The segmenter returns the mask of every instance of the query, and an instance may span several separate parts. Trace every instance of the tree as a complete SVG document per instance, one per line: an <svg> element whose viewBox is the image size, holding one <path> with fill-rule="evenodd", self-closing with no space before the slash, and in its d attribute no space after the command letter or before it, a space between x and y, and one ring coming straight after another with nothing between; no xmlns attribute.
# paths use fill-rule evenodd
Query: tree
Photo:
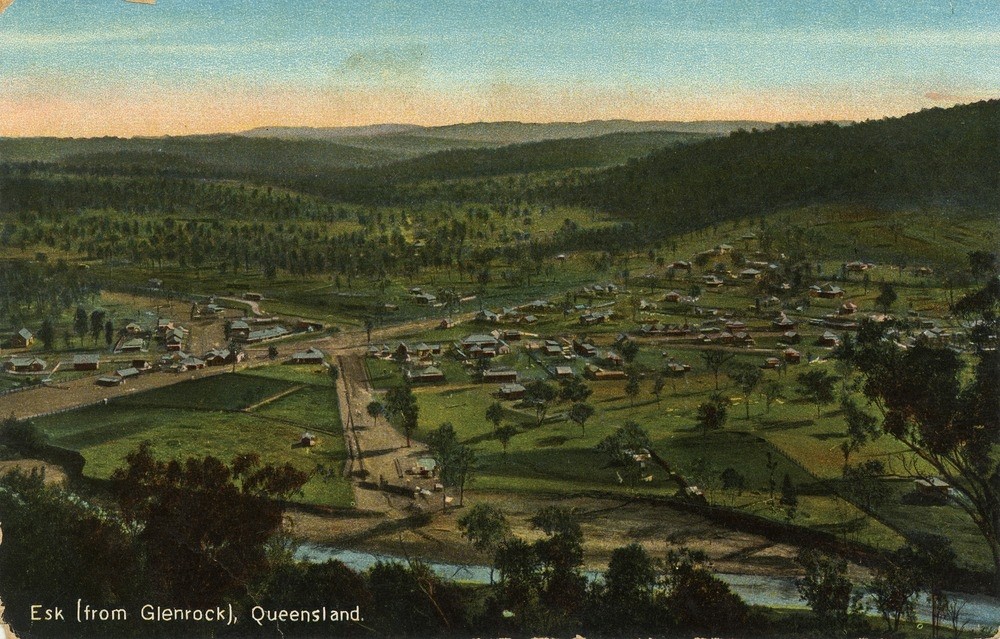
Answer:
<svg viewBox="0 0 1000 639"><path fill-rule="evenodd" d="M90 332L92 339L95 344L100 337L102 333L106 314L104 310L96 309L90 313Z"/></svg>
<svg viewBox="0 0 1000 639"><path fill-rule="evenodd" d="M110 478L125 520L137 533L156 591L174 604L195 607L220 605L227 597L241 596L269 572L268 541L282 529L286 499L300 491L309 476L287 464L282 466L262 465L256 454L240 454L228 465L213 457L164 462L154 458L148 441L126 456L126 466L115 471Z"/></svg>
<svg viewBox="0 0 1000 639"><path fill-rule="evenodd" d="M783 478L779 503L785 510L787 521L792 521L798 506L797 490L792 482L789 474L785 473Z"/></svg>
<svg viewBox="0 0 1000 639"><path fill-rule="evenodd" d="M746 630L749 608L738 595L732 592L728 585L710 572L704 565L706 557L703 553L683 548L679 551L670 551L662 565L662 581L667 593L663 603L677 625L683 628L718 635L740 634Z"/></svg>
<svg viewBox="0 0 1000 639"><path fill-rule="evenodd" d="M730 466L721 472L720 478L722 482L722 488L726 490L736 490L738 494L742 494L742 491L746 489L747 484L745 475Z"/></svg>
<svg viewBox="0 0 1000 639"><path fill-rule="evenodd" d="M760 382L763 376L762 370L758 367L751 364L743 363L738 363L731 366L726 374L735 382L742 393L746 410L746 419L750 420L750 397Z"/></svg>
<svg viewBox="0 0 1000 639"><path fill-rule="evenodd" d="M515 426L511 424L507 424L497 429L496 433L495 433L502 446L504 454L506 455L508 451L508 446L513 436L517 434L517 430Z"/></svg>
<svg viewBox="0 0 1000 639"><path fill-rule="evenodd" d="M995 351L980 351L972 376L965 383L964 362L960 355L949 349L919 345L904 351L883 337L879 328L870 326L859 332L859 368L865 377L863 391L880 413L882 431L904 445L914 457L934 470L960 496L953 502L970 515L990 548L995 563L994 590L1000 594L1000 519L995 514L1000 511L1000 468L997 451L1000 440L1000 395L995 391L1000 385L1000 355ZM926 476L914 468L914 476Z"/></svg>
<svg viewBox="0 0 1000 639"><path fill-rule="evenodd" d="M654 597L658 576L655 563L642 546L635 543L613 550L602 585L594 584L591 595L594 601L588 625L598 628L601 632L616 636L634 635L633 633L649 627L655 621L654 608Z"/></svg>
<svg viewBox="0 0 1000 639"><path fill-rule="evenodd" d="M81 340L88 334L89 324L88 315L84 308L81 306L76 309L73 326L74 331L79 339Z"/></svg>
<svg viewBox="0 0 1000 639"><path fill-rule="evenodd" d="M881 285L879 294L874 301L876 308L880 308L884 312L888 313L893 304L897 301L898 297L894 287L891 283L886 282Z"/></svg>
<svg viewBox="0 0 1000 639"><path fill-rule="evenodd" d="M718 430L723 428L727 419L729 400L718 393L713 393L708 401L704 402L698 407L697 414L698 423L701 427L703 436L707 435L709 431Z"/></svg>
<svg viewBox="0 0 1000 639"><path fill-rule="evenodd" d="M113 322L109 318L106 322L104 326L104 336L106 344L109 348L111 346L114 340L114 326Z"/></svg>
<svg viewBox="0 0 1000 639"><path fill-rule="evenodd" d="M616 344L616 348L626 363L631 363L637 355L640 349L639 345L634 341L626 338L621 340Z"/></svg>
<svg viewBox="0 0 1000 639"><path fill-rule="evenodd" d="M640 376L636 368L631 366L626 369L626 382L624 390L629 399L631 406L634 406L634 400L640 391Z"/></svg>
<svg viewBox="0 0 1000 639"><path fill-rule="evenodd" d="M573 405L569 411L569 418L578 425L580 426L582 435L585 435L585 422L594 414L595 410L590 404L579 402Z"/></svg>
<svg viewBox="0 0 1000 639"><path fill-rule="evenodd" d="M480 503L473 506L471 510L461 516L458 520L459 529L477 551L486 554L491 558L490 575L490 583L494 583L494 571L496 567L495 555L500 546L511 534L510 526L504 514L496 507L488 504Z"/></svg>
<svg viewBox="0 0 1000 639"><path fill-rule="evenodd" d="M653 379L653 383L651 388L651 392L654 396L657 404L659 404L661 395L666 383L665 377L662 372L658 372Z"/></svg>
<svg viewBox="0 0 1000 639"><path fill-rule="evenodd" d="M544 419L550 403L556 398L557 394L555 389L549 384L541 380L536 380L527 384L525 388L525 402L535 407L536 415L536 425L541 425Z"/></svg>
<svg viewBox="0 0 1000 639"><path fill-rule="evenodd" d="M459 444L453 425L446 421L428 436L427 441L430 452L435 461L439 479L445 487L459 487L459 505L462 505L464 497L464 488L472 479L477 460L474 450L470 447ZM443 507L447 508L446 496L443 491L442 498Z"/></svg>
<svg viewBox="0 0 1000 639"><path fill-rule="evenodd" d="M493 425L494 434L496 434L499 427L504 418L505 412L503 406L499 402L495 402L486 408L486 417Z"/></svg>
<svg viewBox="0 0 1000 639"><path fill-rule="evenodd" d="M268 356L269 360L274 361L279 355L279 351L277 347L273 345L268 345Z"/></svg>
<svg viewBox="0 0 1000 639"><path fill-rule="evenodd" d="M596 445L595 449L609 457L609 465L617 469L623 480L633 485L638 481L642 468L635 456L644 450L649 451L652 446L648 433L637 423L630 420Z"/></svg>
<svg viewBox="0 0 1000 639"><path fill-rule="evenodd" d="M796 390L800 395L816 405L817 417L819 417L821 407L833 402L835 398L834 391L834 383L837 377L818 369L801 373L797 376L798 386Z"/></svg>
<svg viewBox="0 0 1000 639"><path fill-rule="evenodd" d="M385 413L385 406L379 400L371 400L366 407L366 412L373 420L373 426L377 426L377 422L379 417Z"/></svg>
<svg viewBox="0 0 1000 639"><path fill-rule="evenodd" d="M340 375L340 371L338 367L334 365L329 365L327 372L333 386L336 387Z"/></svg>
<svg viewBox="0 0 1000 639"><path fill-rule="evenodd" d="M847 433L848 439L841 444L841 450L844 456L844 465L846 470L849 460L849 456L870 441L877 439L881 434L877 419L859 407L851 397L845 395L841 400L841 407L847 427Z"/></svg>
<svg viewBox="0 0 1000 639"><path fill-rule="evenodd" d="M784 398L783 387L781 383L775 380L769 380L762 385L761 393L765 400L766 412L769 413L772 404L779 400Z"/></svg>
<svg viewBox="0 0 1000 639"><path fill-rule="evenodd" d="M719 391L719 373L735 356L731 353L720 350L706 350L701 352L701 356L706 365L706 368L714 374L715 386L715 390Z"/></svg>
<svg viewBox="0 0 1000 639"><path fill-rule="evenodd" d="M810 549L799 553L798 561L805 569L805 576L797 582L797 588L801 599L806 602L823 624L831 624L836 628L841 630L846 627L851 610L853 585L847 575L847 562L841 558L832 557Z"/></svg>
<svg viewBox="0 0 1000 639"><path fill-rule="evenodd" d="M563 400L575 402L582 402L589 398L594 391L576 376L571 378L562 380L560 383L559 397Z"/></svg>
<svg viewBox="0 0 1000 639"><path fill-rule="evenodd" d="M231 361L231 372L235 373L237 364L243 357L244 351L242 343L232 339L228 344L227 347L230 353Z"/></svg>
<svg viewBox="0 0 1000 639"><path fill-rule="evenodd" d="M905 556L898 552L885 564L877 568L871 581L866 584L866 590L871 597L875 607L882 616L890 632L897 633L902 619L913 621L915 617L915 598L919 588L919 579L912 565L899 560Z"/></svg>
<svg viewBox="0 0 1000 639"><path fill-rule="evenodd" d="M417 428L419 413L419 406L409 384L404 383L403 385L391 388L387 391L385 398L386 412L398 421L406 436L406 446L411 447L411 436Z"/></svg>
<svg viewBox="0 0 1000 639"><path fill-rule="evenodd" d="M549 506L538 511L530 520L533 527L542 530L545 536L535 541L533 547L540 564L542 581L541 599L553 616L557 617L557 626L575 617L585 600L586 579L581 572L583 562L582 531L572 512L559 507Z"/></svg>
<svg viewBox="0 0 1000 639"><path fill-rule="evenodd" d="M983 250L971 251L967 254L971 273L975 279L981 279L995 273L997 269L997 256L995 253Z"/></svg>
<svg viewBox="0 0 1000 639"><path fill-rule="evenodd" d="M39 338L42 342L47 350L51 350L54 348L55 338L55 330L52 322L49 318L45 318L42 323L38 333Z"/></svg>

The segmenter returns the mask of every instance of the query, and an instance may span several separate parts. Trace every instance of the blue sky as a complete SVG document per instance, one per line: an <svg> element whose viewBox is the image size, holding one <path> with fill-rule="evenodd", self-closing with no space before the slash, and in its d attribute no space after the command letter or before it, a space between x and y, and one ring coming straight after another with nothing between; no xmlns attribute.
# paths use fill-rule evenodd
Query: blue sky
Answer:
<svg viewBox="0 0 1000 639"><path fill-rule="evenodd" d="M997 96L1000 89L1000 4L999 0L825 1L724 2L707 0L611 1L295 0L159 0L155 7L112 0L18 0L0 16L0 109L12 117L0 118L0 135L172 134L233 130L268 124L330 126L393 121L440 124L458 121L512 119L541 121L623 117L645 119L862 119Z"/></svg>

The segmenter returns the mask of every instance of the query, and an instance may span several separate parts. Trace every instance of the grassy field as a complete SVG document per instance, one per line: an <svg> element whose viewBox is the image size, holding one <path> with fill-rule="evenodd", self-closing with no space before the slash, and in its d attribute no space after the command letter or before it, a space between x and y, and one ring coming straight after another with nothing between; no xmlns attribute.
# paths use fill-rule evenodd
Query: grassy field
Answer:
<svg viewBox="0 0 1000 639"><path fill-rule="evenodd" d="M226 461L241 453L256 452L265 463L290 464L312 475L299 499L311 505L350 507L354 496L349 482L341 476L346 453L336 400L327 376L317 376L298 367L276 366L256 370L251 374L229 374L186 382L164 389L131 396L127 400L46 417L37 422L55 444L80 451L86 459L85 475L104 479L124 463L124 456L145 440L152 441L154 453L164 458L183 459L188 457L212 455ZM318 444L311 449L295 446L306 430L318 435ZM247 413L243 410L258 403L262 405Z"/></svg>

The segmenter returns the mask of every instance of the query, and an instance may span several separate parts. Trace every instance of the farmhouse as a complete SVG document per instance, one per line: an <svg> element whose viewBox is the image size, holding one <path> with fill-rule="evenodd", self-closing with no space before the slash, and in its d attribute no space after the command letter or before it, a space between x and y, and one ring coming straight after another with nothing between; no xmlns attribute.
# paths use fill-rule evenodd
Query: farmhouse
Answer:
<svg viewBox="0 0 1000 639"><path fill-rule="evenodd" d="M80 354L74 356L73 363L73 369L77 371L88 371L97 370L100 362L100 356L97 354Z"/></svg>
<svg viewBox="0 0 1000 639"><path fill-rule="evenodd" d="M800 342L801 338L800 334L795 331L786 331L779 339L783 342L789 344L796 344Z"/></svg>
<svg viewBox="0 0 1000 639"><path fill-rule="evenodd" d="M668 267L670 269L692 271L692 264L687 261L679 260L671 263Z"/></svg>
<svg viewBox="0 0 1000 639"><path fill-rule="evenodd" d="M490 369L482 372L482 381L485 383L514 383L518 381L518 371L511 369Z"/></svg>
<svg viewBox="0 0 1000 639"><path fill-rule="evenodd" d="M195 370L204 368L207 363L203 360L193 356L189 356L179 362L180 370ZM136 374L138 374L137 370Z"/></svg>
<svg viewBox="0 0 1000 639"><path fill-rule="evenodd" d="M145 371L150 369L151 367L150 363L146 360L141 358L131 359L131 367L136 369L140 371Z"/></svg>
<svg viewBox="0 0 1000 639"><path fill-rule="evenodd" d="M801 359L801 355L798 351L790 347L783 350L782 354L785 361L791 364L796 364L800 363Z"/></svg>
<svg viewBox="0 0 1000 639"><path fill-rule="evenodd" d="M851 272L863 272L868 270L870 266L866 263L858 261L852 261L854 262L849 262L844 265L844 270Z"/></svg>
<svg viewBox="0 0 1000 639"><path fill-rule="evenodd" d="M680 301L683 296L678 292L673 290L664 295L663 301L667 302L676 303Z"/></svg>
<svg viewBox="0 0 1000 639"><path fill-rule="evenodd" d="M485 334L474 334L468 336L455 344L455 348L459 356L463 359L480 359L493 357L504 354L509 353L510 349L506 343L491 335Z"/></svg>
<svg viewBox="0 0 1000 639"><path fill-rule="evenodd" d="M838 315L848 315L853 314L857 312L858 308L856 304L852 302L846 302L840 306L838 310Z"/></svg>
<svg viewBox="0 0 1000 639"><path fill-rule="evenodd" d="M533 324L537 322L538 318L532 314L528 314L520 318L519 322L526 324Z"/></svg>
<svg viewBox="0 0 1000 639"><path fill-rule="evenodd" d="M413 300L416 304L421 305L429 306L434 304L437 300L436 296L428 293L419 293L413 296Z"/></svg>
<svg viewBox="0 0 1000 639"><path fill-rule="evenodd" d="M379 359L390 357L391 351L387 344L375 345L373 344L368 347L367 352L368 357Z"/></svg>
<svg viewBox="0 0 1000 639"><path fill-rule="evenodd" d="M501 385L497 393L500 398L506 400L516 400L521 399L524 397L526 390L523 385L516 383L510 383Z"/></svg>
<svg viewBox="0 0 1000 639"><path fill-rule="evenodd" d="M316 332L321 331L325 328L324 323L302 319L298 319L295 326L297 330L307 332Z"/></svg>
<svg viewBox="0 0 1000 639"><path fill-rule="evenodd" d="M250 301L263 301L263 295L256 292L252 292L248 291L243 294L243 299Z"/></svg>
<svg viewBox="0 0 1000 639"><path fill-rule="evenodd" d="M131 335L137 335L145 333L143 329L139 324L135 322L129 322L124 328L125 333Z"/></svg>
<svg viewBox="0 0 1000 639"><path fill-rule="evenodd" d="M442 320L438 325L438 329L445 330L453 327L457 324L451 319L447 318Z"/></svg>
<svg viewBox="0 0 1000 639"><path fill-rule="evenodd" d="M668 372L670 376L676 377L680 377L691 371L691 366L683 363L671 361L666 366L666 372Z"/></svg>
<svg viewBox="0 0 1000 639"><path fill-rule="evenodd" d="M322 351L314 347L311 347L305 351L294 353L287 362L289 364L301 364L320 365L324 363L325 357Z"/></svg>
<svg viewBox="0 0 1000 639"><path fill-rule="evenodd" d="M426 383L441 382L445 381L445 375L439 368L432 366L420 369L407 370L405 374L406 379L412 383Z"/></svg>
<svg viewBox="0 0 1000 639"><path fill-rule="evenodd" d="M108 387L121 385L124 379L116 375L111 376L102 376L97 378L96 383L101 386L106 386Z"/></svg>
<svg viewBox="0 0 1000 639"><path fill-rule="evenodd" d="M483 309L476 313L474 317L474 321L480 322L495 323L499 322L500 318L496 313L488 309Z"/></svg>
<svg viewBox="0 0 1000 639"><path fill-rule="evenodd" d="M47 364L43 359L33 357L13 357L5 363L5 369L12 372L21 373L40 372L46 370Z"/></svg>
<svg viewBox="0 0 1000 639"><path fill-rule="evenodd" d="M168 351L169 350L180 350L184 339L186 335L186 331L182 328L178 327L169 330L164 337L164 343Z"/></svg>
<svg viewBox="0 0 1000 639"><path fill-rule="evenodd" d="M10 343L12 348L28 348L34 343L35 339L32 333L27 328L23 328L11 337Z"/></svg>
<svg viewBox="0 0 1000 639"><path fill-rule="evenodd" d="M624 360L621 355L614 351L606 351L603 357L603 363L610 366L620 367L624 365Z"/></svg>
<svg viewBox="0 0 1000 639"><path fill-rule="evenodd" d="M703 277L703 285L712 288L718 288L724 285L724 281L713 275L707 275Z"/></svg>
<svg viewBox="0 0 1000 639"><path fill-rule="evenodd" d="M752 268L748 268L740 271L738 275L739 279L744 280L756 280L760 278L762 274L762 271Z"/></svg>
<svg viewBox="0 0 1000 639"><path fill-rule="evenodd" d="M770 357L765 359L765 360L761 367L765 369L776 369L780 368L781 364L781 360L776 357Z"/></svg>
<svg viewBox="0 0 1000 639"><path fill-rule="evenodd" d="M610 318L612 314L611 311L605 311L603 312L593 312L582 315L579 319L580 324L585 325L592 325L604 323Z"/></svg>
<svg viewBox="0 0 1000 639"><path fill-rule="evenodd" d="M552 309L552 304L546 300L542 300L538 299L531 302L522 306L521 308L537 312L544 312Z"/></svg>
<svg viewBox="0 0 1000 639"><path fill-rule="evenodd" d="M164 318L157 319L157 328L156 326L157 335L163 337L166 333L174 328L174 324L172 320Z"/></svg>
<svg viewBox="0 0 1000 639"><path fill-rule="evenodd" d="M512 329L507 329L502 332L503 339L509 341L517 341L522 339L523 334L520 330Z"/></svg>

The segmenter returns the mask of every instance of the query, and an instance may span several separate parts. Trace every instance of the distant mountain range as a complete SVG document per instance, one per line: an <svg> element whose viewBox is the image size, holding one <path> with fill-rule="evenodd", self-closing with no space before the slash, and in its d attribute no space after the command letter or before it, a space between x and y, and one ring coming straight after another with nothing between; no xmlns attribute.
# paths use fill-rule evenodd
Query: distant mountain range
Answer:
<svg viewBox="0 0 1000 639"><path fill-rule="evenodd" d="M381 124L366 126L338 127L261 127L242 132L242 136L287 139L301 139L341 141L347 139L404 136L458 141L471 147L475 144L497 146L549 140L594 137L616 133L661 132L696 133L710 135L724 135L737 130L766 130L774 127L775 123L759 121L636 121L620 120L597 120L582 122L529 123L512 121L502 122L482 122L435 126L424 126L404 124Z"/></svg>

